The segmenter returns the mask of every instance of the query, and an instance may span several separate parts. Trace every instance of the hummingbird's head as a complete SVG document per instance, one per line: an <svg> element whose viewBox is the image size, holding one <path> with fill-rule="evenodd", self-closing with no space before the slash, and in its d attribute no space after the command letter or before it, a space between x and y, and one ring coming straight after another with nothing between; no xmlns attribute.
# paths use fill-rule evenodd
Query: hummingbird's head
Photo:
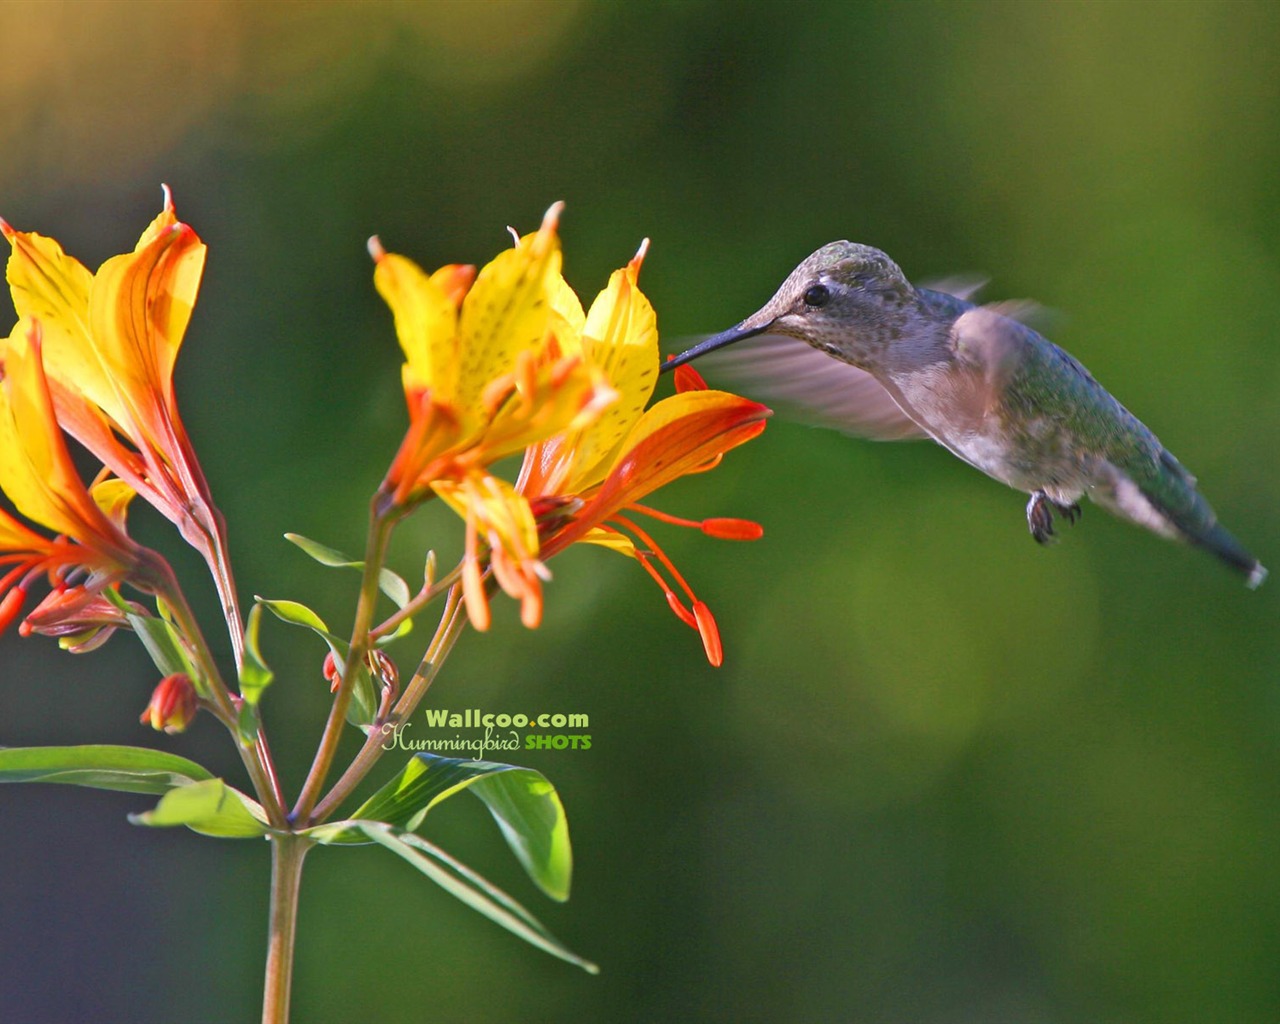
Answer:
<svg viewBox="0 0 1280 1024"><path fill-rule="evenodd" d="M797 266L766 305L727 331L717 334L662 365L663 372L731 343L765 333L789 335L864 369L873 369L885 348L904 335L918 306L917 294L900 269L884 252L869 246L838 240L820 248Z"/></svg>

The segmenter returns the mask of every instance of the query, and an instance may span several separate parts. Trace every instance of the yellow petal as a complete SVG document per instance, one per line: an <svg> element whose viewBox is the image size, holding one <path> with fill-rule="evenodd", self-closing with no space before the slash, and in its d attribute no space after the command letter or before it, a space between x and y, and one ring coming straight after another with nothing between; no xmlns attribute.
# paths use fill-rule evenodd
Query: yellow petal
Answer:
<svg viewBox="0 0 1280 1024"><path fill-rule="evenodd" d="M547 341L561 260L556 228L560 203L550 208L539 231L521 238L515 247L502 253L482 269L463 303L460 321L459 362L457 402L465 410L477 407L484 388L497 378L513 371L519 352L541 353Z"/></svg>
<svg viewBox="0 0 1280 1024"><path fill-rule="evenodd" d="M600 370L619 398L592 424L567 441L566 448L573 453L575 467L564 487L569 492L577 492L599 481L651 397L658 376L659 354L656 315L649 301L638 288L637 277L644 249L628 266L613 273L608 286L593 302L583 329L583 353L588 365Z"/></svg>
<svg viewBox="0 0 1280 1024"><path fill-rule="evenodd" d="M561 275L557 274L552 290L552 317L550 329L557 339L561 355L568 357L582 355L581 338L585 317L581 303L576 294Z"/></svg>
<svg viewBox="0 0 1280 1024"><path fill-rule="evenodd" d="M374 279L376 288L393 312L397 335L406 358L404 377L406 388L429 389L438 402L452 402L456 391L457 367L457 307L439 281L428 275L412 261L400 255L381 253L377 258Z"/></svg>
<svg viewBox="0 0 1280 1024"><path fill-rule="evenodd" d="M33 531L0 508L0 554L8 552L31 552L43 550L50 546L50 541ZM5 401L0 395L0 402Z"/></svg>
<svg viewBox="0 0 1280 1024"><path fill-rule="evenodd" d="M52 400L42 368L38 341L14 334L6 342L4 352L4 378L0 393L0 486L23 516L86 544L117 554L126 545L88 494L73 465L54 416Z"/></svg>
<svg viewBox="0 0 1280 1024"><path fill-rule="evenodd" d="M128 506L136 495L136 491L127 483L119 478L110 477L93 485L90 489L91 497L107 518L121 530L125 530Z"/></svg>
<svg viewBox="0 0 1280 1024"><path fill-rule="evenodd" d="M537 526L528 502L505 481L489 474L476 472L460 480L443 480L432 483L433 490L463 519L473 518L480 535L491 548L502 547L514 561L525 561L536 557L538 552Z"/></svg>
<svg viewBox="0 0 1280 1024"><path fill-rule="evenodd" d="M628 538L614 531L595 527L588 531L579 539L580 543L594 544L633 558L637 557L634 543Z"/></svg>
<svg viewBox="0 0 1280 1024"><path fill-rule="evenodd" d="M16 310L22 322L13 334L26 336L33 320L39 319L43 342L45 368L50 377L63 381L101 407L114 419L124 415L107 374L92 344L89 326L89 299L93 275L80 263L66 254L55 240L34 233L16 232L0 223L12 247L7 266L7 276Z"/></svg>

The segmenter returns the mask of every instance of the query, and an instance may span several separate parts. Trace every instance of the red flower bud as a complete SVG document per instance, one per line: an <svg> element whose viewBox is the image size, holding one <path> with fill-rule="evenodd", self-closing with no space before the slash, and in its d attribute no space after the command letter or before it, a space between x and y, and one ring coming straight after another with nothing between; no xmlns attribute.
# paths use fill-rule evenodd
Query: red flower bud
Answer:
<svg viewBox="0 0 1280 1024"><path fill-rule="evenodd" d="M184 673L176 673L162 679L155 689L150 702L140 717L140 722L151 725L153 729L171 734L183 732L193 719L198 709L196 692L188 676Z"/></svg>

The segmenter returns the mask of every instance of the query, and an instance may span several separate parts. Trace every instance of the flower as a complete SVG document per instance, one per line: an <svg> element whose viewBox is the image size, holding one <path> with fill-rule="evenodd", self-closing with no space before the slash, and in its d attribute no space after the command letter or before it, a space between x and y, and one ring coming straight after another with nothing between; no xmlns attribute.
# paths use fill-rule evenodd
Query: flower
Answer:
<svg viewBox="0 0 1280 1024"><path fill-rule="evenodd" d="M406 358L401 376L411 423L381 487L394 505L407 507L431 495L439 482L458 486L493 462L572 425L586 423L615 397L599 376L563 346L559 241L555 231L562 203L550 207L538 232L522 237L474 276L474 268L450 265L429 276L407 258L387 253L375 237L369 247L376 262L375 285L393 311L397 334Z"/></svg>
<svg viewBox="0 0 1280 1024"><path fill-rule="evenodd" d="M148 705L140 717L141 724L150 724L153 729L171 734L181 733L186 730L198 711L197 695L189 677L184 673L177 673L164 677L156 687Z"/></svg>
<svg viewBox="0 0 1280 1024"><path fill-rule="evenodd" d="M723 662L723 652L713 614L650 535L623 512L637 513L676 525L697 528L707 535L728 540L757 540L764 532L755 522L731 518L712 518L696 521L674 517L638 503L646 496L680 477L713 469L727 451L761 434L770 411L766 407L730 393L708 390L694 370L678 377L679 393L655 404L638 418L610 461L577 483L580 491L551 496L542 494L537 502L551 510L542 528L542 557L548 558L576 542L596 543L638 560L663 591L674 614L700 634L708 660L717 667Z"/></svg>
<svg viewBox="0 0 1280 1024"><path fill-rule="evenodd" d="M26 334L13 333L2 352L0 391L0 488L22 516L61 535L54 539L47 538L0 509L0 566L13 566L0 580L0 628L11 624L23 602L29 580L46 571L60 588L80 574L88 574L87 592L94 593L111 582L137 573L143 552L122 530L129 494L115 481L103 481L89 491L78 476L56 420L53 399L42 361L42 323L33 320Z"/></svg>
<svg viewBox="0 0 1280 1024"><path fill-rule="evenodd" d="M208 565L220 598L238 662L243 657L243 628L230 568L224 526L179 415L173 384L173 368L197 297L206 249L192 228L177 219L171 193L165 187L163 209L142 234L133 251L107 260L94 274L66 253L56 241L38 234L18 231L0 219L0 230L11 246L6 275L19 321L9 338L0 340L0 359L39 323L44 337L43 359L58 423L87 449L118 479L101 483L117 496L139 494L172 522Z"/></svg>
<svg viewBox="0 0 1280 1024"><path fill-rule="evenodd" d="M42 324L44 361L60 423L118 477L181 528L195 546L205 548L212 528L209 495L178 413L171 374L197 296L206 249L192 228L177 219L171 195L166 187L164 208L143 233L133 252L108 259L94 274L65 252L55 240L34 233L17 231L1 220L0 229L12 247L6 274L19 320L7 344L27 333L36 318Z"/></svg>
<svg viewBox="0 0 1280 1024"><path fill-rule="evenodd" d="M710 662L721 664L722 652L713 615L649 535L621 513L632 511L682 525L697 526L715 537L752 540L763 533L755 523L717 518L695 524L639 505L639 499L678 477L712 468L726 451L761 433L769 409L735 395L708 390L694 371L677 375L682 392L645 410L659 374L656 314L638 286L638 276L647 248L647 241L630 263L616 272L586 314L567 285L557 285L558 345L602 377L617 399L594 415L528 446L515 487L488 473L456 484L435 484L437 492L467 520L467 536L463 580L469 616L480 629L488 623L488 608L480 570L482 540L497 585L521 602L523 623L536 627L541 613L541 581L547 577L544 561L576 541L598 543L636 559L662 587L675 614L700 633Z"/></svg>
<svg viewBox="0 0 1280 1024"><path fill-rule="evenodd" d="M101 589L80 585L69 585L59 580L35 609L28 613L18 630L21 636L39 634L57 639L60 647L72 653L86 653L102 646L117 629L131 629L129 617L121 607L104 597ZM123 602L133 615L147 615L144 607L136 602Z"/></svg>

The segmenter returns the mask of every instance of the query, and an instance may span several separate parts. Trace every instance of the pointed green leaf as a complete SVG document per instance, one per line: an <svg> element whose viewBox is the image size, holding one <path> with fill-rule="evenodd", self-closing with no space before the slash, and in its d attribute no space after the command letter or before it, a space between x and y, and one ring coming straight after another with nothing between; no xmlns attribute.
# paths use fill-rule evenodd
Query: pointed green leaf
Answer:
<svg viewBox="0 0 1280 1024"><path fill-rule="evenodd" d="M328 638L339 639L330 633L327 626L318 614L299 602L288 600L271 600L256 595L255 599L259 605L264 606L284 622L305 627L314 631Z"/></svg>
<svg viewBox="0 0 1280 1024"><path fill-rule="evenodd" d="M156 794L163 794L175 788L212 779L212 774L196 763L173 754L146 748L110 745L83 745L25 748L0 748L0 782L37 782L70 784L116 791Z"/></svg>
<svg viewBox="0 0 1280 1024"><path fill-rule="evenodd" d="M598 966L576 955L557 939L522 905L472 870L420 836L380 822L352 821L346 823L403 858L425 875L467 905L531 944L592 974L600 973Z"/></svg>
<svg viewBox="0 0 1280 1024"><path fill-rule="evenodd" d="M132 823L156 827L185 826L199 833L215 837L242 838L262 836L268 832L265 813L258 803L220 779L214 778L168 791L153 810L130 816Z"/></svg>
<svg viewBox="0 0 1280 1024"><path fill-rule="evenodd" d="M261 654L258 637L261 619L262 606L256 603L250 612L246 626L244 656L240 672L240 694L244 698L236 721L241 742L248 746L256 741L259 725L259 718L256 710L264 690L273 680L274 676Z"/></svg>
<svg viewBox="0 0 1280 1024"><path fill-rule="evenodd" d="M102 592L127 618L131 626L140 639L161 676L184 673L192 682L201 697L211 696L207 684L196 670L187 653L186 648L176 626L167 617L159 618L146 614L140 614L122 597L111 588L106 588Z"/></svg>
<svg viewBox="0 0 1280 1024"><path fill-rule="evenodd" d="M352 814L356 819L381 821L417 832L430 809L454 794L466 788L487 805L514 854L533 881L550 897L561 902L569 897L572 869L572 853L566 815L554 786L539 771L507 764L442 757L424 752L416 753L401 771ZM329 842L345 841L336 837Z"/></svg>
<svg viewBox="0 0 1280 1024"><path fill-rule="evenodd" d="M288 600L272 600L256 596L255 600L259 606L265 607L284 622L312 630L325 641L338 664L344 663L349 649L349 644L329 631L326 625L319 615L303 604ZM346 717L349 723L361 728L369 726L375 717L378 705L371 677L366 665L361 664L357 669L352 698Z"/></svg>
<svg viewBox="0 0 1280 1024"><path fill-rule="evenodd" d="M350 568L363 572L365 563L361 561L353 560L341 552L298 534L286 533L285 538L319 563L328 567ZM379 589L400 608L404 608L411 598L410 588L404 579L389 569L383 568L379 576Z"/></svg>
<svg viewBox="0 0 1280 1024"><path fill-rule="evenodd" d="M273 673L261 655L258 636L261 618L261 604L255 604L248 617L245 638L244 662L240 674L240 692L246 702L256 705L260 700L262 692L273 680Z"/></svg>

